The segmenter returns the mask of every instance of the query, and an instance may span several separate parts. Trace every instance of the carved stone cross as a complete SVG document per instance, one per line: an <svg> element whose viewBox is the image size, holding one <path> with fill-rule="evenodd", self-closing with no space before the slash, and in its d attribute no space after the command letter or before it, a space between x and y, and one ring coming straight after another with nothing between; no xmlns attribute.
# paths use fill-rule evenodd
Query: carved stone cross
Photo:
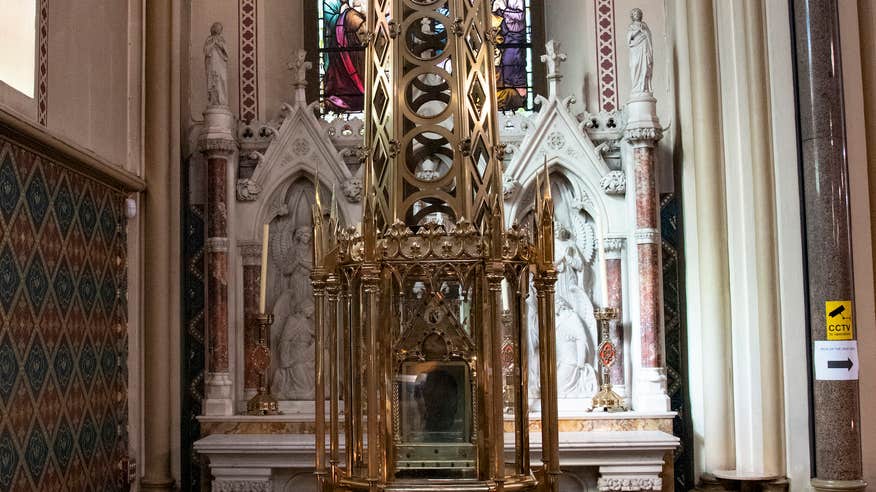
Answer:
<svg viewBox="0 0 876 492"><path fill-rule="evenodd" d="M568 59L565 53L560 52L560 43L552 39L546 43L546 54L542 55L540 59L547 67L547 75L549 94L549 98L557 97L557 89L559 81L564 77L560 72L560 64Z"/></svg>
<svg viewBox="0 0 876 492"><path fill-rule="evenodd" d="M307 51L303 49L299 49L292 61L287 64L287 68L293 73L293 86L296 91L296 102L306 104L305 89L307 85L307 71L313 68L313 63L306 60Z"/></svg>

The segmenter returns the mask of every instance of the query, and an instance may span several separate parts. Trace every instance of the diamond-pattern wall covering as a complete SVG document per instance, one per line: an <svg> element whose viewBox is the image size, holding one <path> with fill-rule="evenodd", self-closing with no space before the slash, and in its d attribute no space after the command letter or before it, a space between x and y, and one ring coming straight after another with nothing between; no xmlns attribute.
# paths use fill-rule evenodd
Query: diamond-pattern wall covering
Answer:
<svg viewBox="0 0 876 492"><path fill-rule="evenodd" d="M183 457L181 471L181 490L202 490L202 474L205 463L201 462L201 457L193 448L194 442L201 438L200 424L197 419L203 412L205 361L205 318L206 276L205 247L206 230L204 205L187 203L184 219L184 262L185 268L183 277L184 313L183 359L182 364L184 379L181 398L182 406L181 444ZM186 190L184 197L189 201L189 194Z"/></svg>
<svg viewBox="0 0 876 492"><path fill-rule="evenodd" d="M23 490L114 491L126 488L117 466L127 455L127 404L126 235L122 193L82 176L28 148L0 137L0 491Z"/></svg>
<svg viewBox="0 0 876 492"><path fill-rule="evenodd" d="M661 217L664 319L666 360L669 393L672 411L677 412L674 422L674 434L682 441L674 454L674 490L681 492L694 489L693 448L693 436L687 376L686 326L684 322L685 316L683 235L680 197L678 193L666 193L661 198ZM680 183L676 182L676 189L680 189ZM676 177L680 176L676 169Z"/></svg>

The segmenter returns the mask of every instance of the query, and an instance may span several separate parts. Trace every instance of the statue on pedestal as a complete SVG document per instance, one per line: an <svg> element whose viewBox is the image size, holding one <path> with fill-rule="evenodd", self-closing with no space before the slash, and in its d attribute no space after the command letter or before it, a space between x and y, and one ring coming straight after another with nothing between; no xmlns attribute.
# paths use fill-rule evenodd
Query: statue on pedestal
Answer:
<svg viewBox="0 0 876 492"><path fill-rule="evenodd" d="M631 12L631 23L628 29L627 37L629 48L629 61L631 80L631 94L653 93L651 82L653 72L653 52L652 35L648 26L643 20L643 14L641 9L635 8Z"/></svg>
<svg viewBox="0 0 876 492"><path fill-rule="evenodd" d="M211 26L211 33L205 42L204 49L206 79L207 81L207 90L208 106L228 106L227 81L227 73L228 57L225 40L222 35L223 27L221 23L217 22Z"/></svg>

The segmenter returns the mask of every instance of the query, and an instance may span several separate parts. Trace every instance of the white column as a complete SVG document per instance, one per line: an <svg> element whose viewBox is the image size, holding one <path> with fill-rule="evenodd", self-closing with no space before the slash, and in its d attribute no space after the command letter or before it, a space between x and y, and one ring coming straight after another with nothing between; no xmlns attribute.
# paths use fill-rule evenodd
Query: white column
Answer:
<svg viewBox="0 0 876 492"><path fill-rule="evenodd" d="M734 465L732 422L733 391L731 384L730 360L729 280L726 233L719 94L714 8L712 0L679 0L673 4L677 35L679 78L679 110L680 136L685 152L682 172L684 200L688 332L689 376L694 432L694 449L697 475Z"/></svg>
<svg viewBox="0 0 876 492"><path fill-rule="evenodd" d="M716 5L720 71L727 212L727 238L729 258L732 340L732 355L736 462L734 468L737 473L767 477L784 474L782 434L782 391L780 353L780 325L778 295L773 171L772 167L770 111L763 6L759 0L720 0Z"/></svg>

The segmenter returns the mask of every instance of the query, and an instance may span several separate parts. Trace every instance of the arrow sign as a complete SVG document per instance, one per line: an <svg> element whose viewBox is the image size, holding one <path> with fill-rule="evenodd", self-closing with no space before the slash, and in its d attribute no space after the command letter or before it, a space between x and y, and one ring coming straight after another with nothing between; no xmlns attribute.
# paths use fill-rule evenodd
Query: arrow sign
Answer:
<svg viewBox="0 0 876 492"><path fill-rule="evenodd" d="M859 376L859 360L856 340L844 341L820 340L814 342L814 358L813 363L815 371L815 379L823 381L857 380Z"/></svg>
<svg viewBox="0 0 876 492"><path fill-rule="evenodd" d="M830 360L827 364L829 369L846 369L850 371L853 366L853 363L850 357L845 361L840 361Z"/></svg>

